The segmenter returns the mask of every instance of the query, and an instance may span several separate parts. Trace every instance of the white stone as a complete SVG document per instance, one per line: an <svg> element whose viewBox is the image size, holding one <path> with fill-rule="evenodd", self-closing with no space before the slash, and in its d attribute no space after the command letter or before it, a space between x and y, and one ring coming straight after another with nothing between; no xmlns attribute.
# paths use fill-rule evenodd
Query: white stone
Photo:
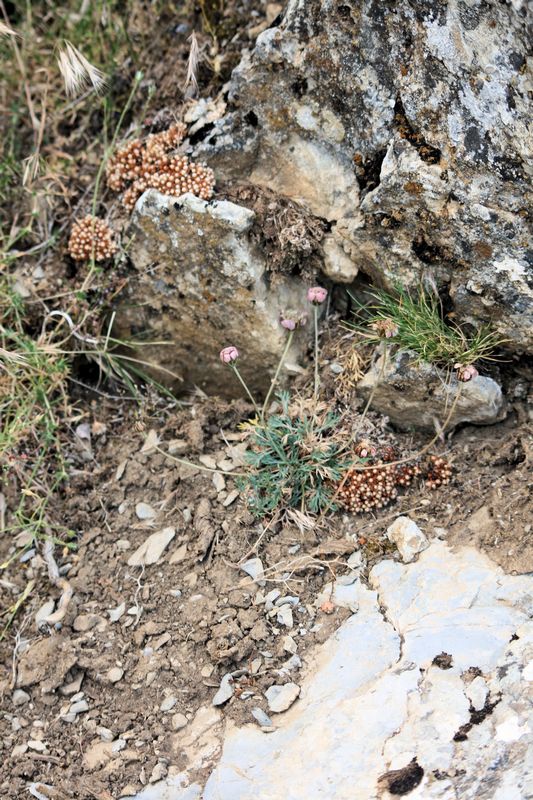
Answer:
<svg viewBox="0 0 533 800"><path fill-rule="evenodd" d="M285 711L293 704L300 694L301 688L296 684L291 682L281 685L273 685L264 693L268 703L269 710L274 713L280 713Z"/></svg>
<svg viewBox="0 0 533 800"><path fill-rule="evenodd" d="M177 702L177 698L171 695L164 699L160 705L160 710L163 712L167 712L173 709Z"/></svg>
<svg viewBox="0 0 533 800"><path fill-rule="evenodd" d="M137 566L150 565L157 562L170 542L175 537L175 528L168 527L160 531L149 536L137 549L130 557L127 562L129 566Z"/></svg>
<svg viewBox="0 0 533 800"><path fill-rule="evenodd" d="M26 704L31 699L29 694L23 690L18 689L13 692L12 698L12 702L14 706L18 707Z"/></svg>
<svg viewBox="0 0 533 800"><path fill-rule="evenodd" d="M255 581L261 584L263 582L264 574L264 569L263 564L260 558L252 558L241 564L241 569L247 574Z"/></svg>
<svg viewBox="0 0 533 800"><path fill-rule="evenodd" d="M416 524L414 521L404 516L399 516L387 530L387 536L391 542L395 544L401 556L403 561L407 563L413 561L416 555L428 546L428 541L425 535Z"/></svg>
<svg viewBox="0 0 533 800"><path fill-rule="evenodd" d="M124 674L124 670L118 667L113 668L109 669L106 675L107 680L111 683L115 683L121 680Z"/></svg>
<svg viewBox="0 0 533 800"><path fill-rule="evenodd" d="M287 604L280 607L277 613L276 617L278 624L282 625L289 628L293 628L293 614L290 605Z"/></svg>
<svg viewBox="0 0 533 800"><path fill-rule="evenodd" d="M187 717L181 713L175 713L172 718L172 727L174 731L178 731L185 727L188 723Z"/></svg>
<svg viewBox="0 0 533 800"><path fill-rule="evenodd" d="M149 504L142 502L138 502L135 507L135 511L138 519L142 520L146 520L153 519L156 515L155 511Z"/></svg>

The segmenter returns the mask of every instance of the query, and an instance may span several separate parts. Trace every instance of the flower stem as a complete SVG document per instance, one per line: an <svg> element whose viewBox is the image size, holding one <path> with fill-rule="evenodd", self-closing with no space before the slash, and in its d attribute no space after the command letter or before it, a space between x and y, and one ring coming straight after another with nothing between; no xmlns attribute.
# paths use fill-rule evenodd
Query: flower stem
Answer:
<svg viewBox="0 0 533 800"><path fill-rule="evenodd" d="M241 375L237 367L234 363L230 363L230 365L244 389L247 395L251 401L256 413L260 418L261 414L256 402L245 381Z"/></svg>
<svg viewBox="0 0 533 800"><path fill-rule="evenodd" d="M286 344L282 354L268 392L264 402L261 414L261 420L263 421L272 393L276 384L283 364L293 339L294 331L290 331L289 335L288 335Z"/></svg>
<svg viewBox="0 0 533 800"><path fill-rule="evenodd" d="M315 406L318 401L319 385L319 367L318 363L319 353L318 330L318 306L313 304L314 320L314 394Z"/></svg>

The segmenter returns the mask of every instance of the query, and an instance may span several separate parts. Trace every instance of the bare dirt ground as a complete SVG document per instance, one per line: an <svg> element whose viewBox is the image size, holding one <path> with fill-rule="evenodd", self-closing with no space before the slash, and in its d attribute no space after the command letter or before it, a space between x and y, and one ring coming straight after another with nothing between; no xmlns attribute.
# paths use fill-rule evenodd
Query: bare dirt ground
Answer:
<svg viewBox="0 0 533 800"><path fill-rule="evenodd" d="M241 721L249 721L259 693L275 682L297 680L300 658L312 644L324 641L350 612L317 604L317 595L331 576L349 572L348 557L360 549L364 568L396 553L384 535L388 524L401 513L410 515L429 536L446 537L451 544L476 544L507 571L521 573L533 570L531 530L531 427L524 420L524 408L519 404L504 422L489 428L463 427L442 448L454 463L454 482L433 492L417 485L380 513L354 516L338 513L327 518L321 528L307 529L286 518L266 531L248 512L241 497L235 497L233 478L180 465L153 448L155 432L161 449L204 465L239 470L245 445L237 424L247 418L245 404L202 400L182 409L158 407L141 424L134 413L124 415L123 406L111 400L92 402L91 437L60 506L65 519L80 535L76 552L63 551L57 560L75 592L61 625L37 629L35 616L46 602L58 599L60 592L51 585L39 553L10 569L3 584L4 603L19 593L30 578L36 580L34 592L2 645L2 755L9 775L0 786L3 797L21 797L31 780L54 786L55 797L112 799L165 775L168 768L186 766L187 724L200 708L209 707L225 673L235 673L235 697L224 712ZM175 532L169 544L152 565L132 566L127 562L149 535L170 528ZM280 621L276 606L263 600L273 590L294 598L292 628ZM266 580L259 590L242 569L242 561L259 556ZM406 434L394 434L399 447L424 444ZM370 414L369 424L386 431L384 421ZM2 560L10 555L10 542L3 541Z"/></svg>

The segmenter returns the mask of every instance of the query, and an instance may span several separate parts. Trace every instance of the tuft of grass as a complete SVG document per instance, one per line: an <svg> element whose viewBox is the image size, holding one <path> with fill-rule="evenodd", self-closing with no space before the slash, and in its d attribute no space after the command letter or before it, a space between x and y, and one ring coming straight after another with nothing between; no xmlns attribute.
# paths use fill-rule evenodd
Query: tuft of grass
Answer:
<svg viewBox="0 0 533 800"><path fill-rule="evenodd" d="M281 412L272 414L263 422L256 422L251 433L251 448L247 455L247 463L251 469L245 477L239 479L238 484L246 494L249 506L255 517L262 517L281 508L297 508L303 513L317 514L327 507L336 508L331 503L338 482L352 461L345 451L343 438L339 433L339 416L334 413L315 410L311 413L292 413L289 403L289 393L283 391L279 396Z"/></svg>
<svg viewBox="0 0 533 800"><path fill-rule="evenodd" d="M393 331L389 342L417 354L420 360L451 369L455 363L472 364L481 360L494 360L494 351L506 341L487 326L483 326L470 336L457 326L448 324L443 320L438 297L421 289L413 294L398 286L393 294L380 289L373 294L374 302L356 312L358 319L352 326L362 333L370 343L377 343L383 340L380 330L384 324Z"/></svg>

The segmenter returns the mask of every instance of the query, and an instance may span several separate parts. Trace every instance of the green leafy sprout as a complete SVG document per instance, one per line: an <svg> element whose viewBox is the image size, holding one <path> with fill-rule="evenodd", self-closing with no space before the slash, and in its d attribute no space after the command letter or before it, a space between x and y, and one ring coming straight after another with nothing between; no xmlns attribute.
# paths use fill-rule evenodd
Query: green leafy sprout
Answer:
<svg viewBox="0 0 533 800"><path fill-rule="evenodd" d="M251 469L245 477L238 480L239 487L246 492L249 506L255 516L262 517L281 507L297 508L303 513L318 514L329 505L335 492L335 486L353 460L344 450L344 443L338 436L340 417L330 411L322 416L313 413L296 416L290 413L288 392L278 394L281 412L271 414L265 421L254 426L251 438L251 448L247 453L247 462Z"/></svg>

